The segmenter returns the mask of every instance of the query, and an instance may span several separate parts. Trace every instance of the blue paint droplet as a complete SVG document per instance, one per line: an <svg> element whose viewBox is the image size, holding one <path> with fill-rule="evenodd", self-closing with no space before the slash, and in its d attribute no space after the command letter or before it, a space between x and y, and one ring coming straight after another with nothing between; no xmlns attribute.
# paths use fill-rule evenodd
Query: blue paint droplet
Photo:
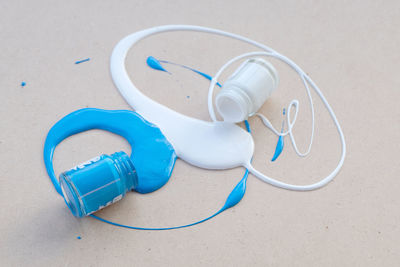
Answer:
<svg viewBox="0 0 400 267"><path fill-rule="evenodd" d="M76 238L80 240L81 238L81 236L79 236Z"/></svg>
<svg viewBox="0 0 400 267"><path fill-rule="evenodd" d="M221 211L228 209L234 206L238 203L240 202L244 195L246 190L246 185L248 174L249 173L247 168L243 178L240 181L235 187L230 194L227 199Z"/></svg>
<svg viewBox="0 0 400 267"><path fill-rule="evenodd" d="M280 136L277 143L276 147L275 152L272 159L271 160L272 162L276 160L278 158L282 151L284 147L284 140L283 136Z"/></svg>
<svg viewBox="0 0 400 267"><path fill-rule="evenodd" d="M167 70L161 65L160 61L153 57L154 56L149 56L146 61L147 65L152 68L156 70L164 71L167 72Z"/></svg>
<svg viewBox="0 0 400 267"><path fill-rule="evenodd" d="M191 96L186 96L187 99L191 98L189 97Z"/></svg>
<svg viewBox="0 0 400 267"><path fill-rule="evenodd" d="M75 62L75 64L78 64L89 61L91 59L89 58L85 58L87 59L80 60Z"/></svg>
<svg viewBox="0 0 400 267"><path fill-rule="evenodd" d="M286 109L284 108L283 108L283 115L287 114L286 113Z"/></svg>
<svg viewBox="0 0 400 267"><path fill-rule="evenodd" d="M21 81L21 85L23 88L26 84L27 83L23 81L22 83Z"/></svg>

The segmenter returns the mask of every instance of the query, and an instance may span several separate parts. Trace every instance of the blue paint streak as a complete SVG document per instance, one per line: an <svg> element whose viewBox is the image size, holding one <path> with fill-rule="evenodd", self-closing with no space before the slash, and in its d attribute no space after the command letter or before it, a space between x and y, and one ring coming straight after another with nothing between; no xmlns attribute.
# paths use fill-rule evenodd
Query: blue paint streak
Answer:
<svg viewBox="0 0 400 267"><path fill-rule="evenodd" d="M81 60L75 61L75 64L81 64L82 63L90 60L90 58L85 58L87 59L83 59Z"/></svg>
<svg viewBox="0 0 400 267"><path fill-rule="evenodd" d="M209 220L213 218L224 211L234 206L240 202L243 197L245 193L246 189L247 178L249 173L247 169L243 177L235 187L230 194L227 199L223 207L215 213L208 217L199 221L192 223L180 226L170 227L154 227L156 228L140 227L130 226L113 222L97 216L92 213L90 216L100 221L116 226L130 229L155 231L160 230L172 230L176 229L185 228L199 224Z"/></svg>
<svg viewBox="0 0 400 267"><path fill-rule="evenodd" d="M91 59L89 58L81 60L75 62L75 64L78 64L89 61Z"/></svg>
<svg viewBox="0 0 400 267"><path fill-rule="evenodd" d="M148 66L152 68L157 70L161 70L169 73L162 65L162 63L169 64L181 67L187 69L196 73L202 76L211 81L212 80L212 76L187 66L181 64L170 62L171 61L159 60L157 59L152 56L149 56L146 61ZM221 84L217 82L217 86L221 87Z"/></svg>
<svg viewBox="0 0 400 267"><path fill-rule="evenodd" d="M159 60L158 60L152 56L149 56L146 61L147 65L152 68L156 70L165 71L163 72L168 72L162 65Z"/></svg>
<svg viewBox="0 0 400 267"><path fill-rule="evenodd" d="M189 67L187 67L189 69L196 73L197 73L202 76L211 81L212 79L213 78L209 75L202 72L196 70ZM222 87L222 85L218 82L215 84L220 87ZM185 67L187 66L183 66Z"/></svg>
<svg viewBox="0 0 400 267"><path fill-rule="evenodd" d="M21 85L23 88L26 84L27 83L23 81L22 83L21 81Z"/></svg>
<svg viewBox="0 0 400 267"><path fill-rule="evenodd" d="M113 222L97 216L93 214L89 215L93 218L111 225L130 229L139 230L159 231L162 230L171 230L185 228L199 224L209 220L213 218L224 211L234 206L240 202L244 195L246 190L246 184L249 171L247 169L243 177L240 181L235 187L228 197L223 207L215 213L208 217L199 221L192 223L180 226L170 227L157 227L153 228L145 227L140 227L130 226Z"/></svg>
<svg viewBox="0 0 400 267"><path fill-rule="evenodd" d="M172 146L167 140L158 127L142 118L138 113L127 110L106 110L91 108L85 108L71 113L60 120L50 129L45 142L43 155L46 169L51 180L58 193L62 195L61 188L54 172L52 160L54 151L57 145L69 136L86 131L94 129L105 130L124 137L129 143L132 149L131 159L137 172L138 178L138 184L134 191L141 193L147 193L152 192L160 188L167 183L171 175L177 157Z"/></svg>
<svg viewBox="0 0 400 267"><path fill-rule="evenodd" d="M159 62L173 65L181 67L187 69L196 73L202 76L211 81L213 77L207 74L190 67L180 64L168 61L163 60L159 60ZM217 82L216 85L220 87L222 87L222 85L221 84Z"/></svg>
<svg viewBox="0 0 400 267"><path fill-rule="evenodd" d="M200 221L193 223L185 225L173 227L158 228L154 228L140 227L130 226L113 222L97 216L93 214L89 215L93 218L98 220L112 225L115 226L131 229L138 230L148 230L152 231L169 230L184 228L196 225L204 222L216 216L223 211L221 210L212 215Z"/></svg>

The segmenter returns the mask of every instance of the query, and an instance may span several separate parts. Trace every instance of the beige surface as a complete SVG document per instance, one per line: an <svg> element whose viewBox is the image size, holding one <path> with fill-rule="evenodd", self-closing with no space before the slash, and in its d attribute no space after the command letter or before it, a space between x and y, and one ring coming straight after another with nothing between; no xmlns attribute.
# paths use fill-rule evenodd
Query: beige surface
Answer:
<svg viewBox="0 0 400 267"><path fill-rule="evenodd" d="M399 120L400 5L398 1L106 1L4 1L0 1L0 216L0 266L50 266L55 265L78 266L211 266L398 266L400 237ZM93 107L112 109L129 108L114 86L109 73L109 57L114 45L127 34L156 25L181 23L214 27L244 35L266 44L289 57L305 69L321 88L335 110L344 130L348 146L348 154L343 169L333 182L323 189L306 193L289 192L267 185L251 176L248 182L247 194L239 205L208 222L195 227L175 231L153 232L127 230L110 226L89 218L78 220L73 217L53 188L46 174L42 159L42 149L45 136L52 124L68 113L80 108ZM150 70L145 64L146 57L150 55L190 65L212 74L229 58L254 48L227 39L192 33L175 33L156 36L142 42L130 52L127 62L128 70L135 82L145 93L164 104L186 114L208 120L206 102L208 82L182 69L172 68L173 76ZM169 184L150 195L129 194L125 199L98 214L115 221L140 226L174 226L203 218L216 210L242 175L243 169L216 172L198 169L178 160ZM284 153L275 164L269 163L277 139L255 119L251 120L256 144L255 165L264 172L292 183L310 183L329 173L336 165L339 158L339 140L334 127L321 103L317 99L316 136L312 154L306 159L297 158L287 138ZM60 145L55 154L55 168L57 173L93 156L123 150L130 151L127 143L118 137L97 130L70 138ZM283 65L277 64L281 77L280 88L262 110L278 128L281 122L280 109L296 96L300 101L300 117L294 131L303 151L308 143L310 119L305 93L297 77ZM73 62L90 56L91 61L78 65ZM27 85L21 89L20 82L25 80Z"/></svg>

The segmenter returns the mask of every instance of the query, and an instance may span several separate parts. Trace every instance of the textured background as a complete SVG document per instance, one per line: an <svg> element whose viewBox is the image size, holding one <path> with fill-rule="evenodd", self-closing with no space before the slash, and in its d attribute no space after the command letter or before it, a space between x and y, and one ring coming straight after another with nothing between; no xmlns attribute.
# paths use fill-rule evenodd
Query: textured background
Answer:
<svg viewBox="0 0 400 267"><path fill-rule="evenodd" d="M34 1L2 0L0 4L0 255L2 266L108 266L131 265L140 266L332 266L399 266L400 218L399 142L400 132L400 79L399 70L400 52L400 5L398 1L105 1ZM152 232L121 229L87 218L79 220L73 217L50 183L42 159L42 148L47 131L61 117L79 108L92 107L111 109L129 108L114 86L109 73L109 58L114 45L126 35L145 28L164 24L192 24L213 27L243 35L268 45L297 62L318 84L334 109L345 133L348 153L343 169L333 182L320 190L303 193L287 191L270 186L250 175L246 195L240 204L210 221L192 228L173 231ZM209 120L206 103L208 81L182 69L171 67L172 76L149 69L144 62L148 55L189 65L213 75L227 59L244 52L255 50L250 46L220 37L197 33L172 33L158 35L145 40L130 51L126 64L131 77L143 92L169 107L193 117ZM150 195L129 194L124 200L98 213L103 217L135 226L172 226L188 223L208 216L222 205L227 195L243 174L243 169L212 171L198 169L178 160L169 184ZM314 94L316 105L316 135L312 152L306 160L296 157L287 137L285 150L276 163L270 163L277 138L262 126L258 119L251 119L256 147L254 164L264 172L288 182L302 184L314 182L328 174L337 164L340 153L339 138L327 112ZM300 100L300 111L295 133L301 151L308 145L310 130L310 115L305 92L297 76L285 66L274 61L282 79L279 88L261 111L279 128L282 119L281 111L294 97ZM55 156L55 169L57 173L99 154L131 149L122 138L99 131L91 131L68 139L57 148ZM75 66L74 61L91 57L89 62ZM28 83L24 88L20 86L21 81Z"/></svg>

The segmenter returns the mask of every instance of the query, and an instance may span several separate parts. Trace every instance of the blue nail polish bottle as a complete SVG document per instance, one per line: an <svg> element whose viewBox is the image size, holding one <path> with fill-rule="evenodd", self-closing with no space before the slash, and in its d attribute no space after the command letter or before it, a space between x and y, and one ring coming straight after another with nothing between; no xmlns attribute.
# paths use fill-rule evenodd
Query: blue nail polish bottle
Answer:
<svg viewBox="0 0 400 267"><path fill-rule="evenodd" d="M62 173L59 178L60 183L65 201L74 216L79 217L83 217L91 214L121 199L125 196L126 192L136 188L138 179L134 166L129 156L125 153L121 151L115 153L110 156L104 154L78 165L70 170Z"/></svg>

